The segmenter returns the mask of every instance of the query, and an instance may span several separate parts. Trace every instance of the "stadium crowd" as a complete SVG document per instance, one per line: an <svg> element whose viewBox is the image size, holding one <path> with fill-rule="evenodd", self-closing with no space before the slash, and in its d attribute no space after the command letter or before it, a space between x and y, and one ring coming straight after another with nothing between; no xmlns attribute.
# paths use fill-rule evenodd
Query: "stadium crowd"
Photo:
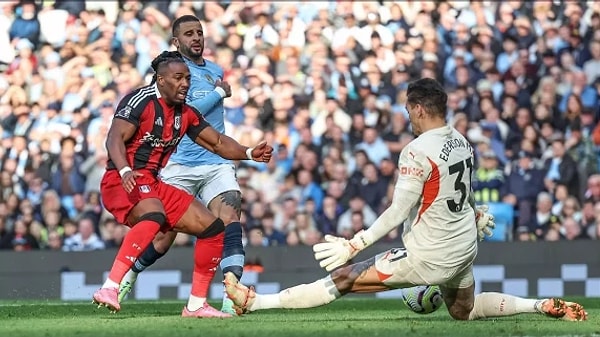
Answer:
<svg viewBox="0 0 600 337"><path fill-rule="evenodd" d="M422 77L437 78L448 91L448 121L470 140L476 152L473 186L478 203L505 203L515 209L514 240L555 240L600 239L600 102L600 2L510 1L433 1L295 2L89 1L0 1L0 132L0 249L22 250L39 249L75 251L118 247L128 228L117 224L103 208L98 190L107 157L104 141L116 105L125 94L151 80L150 61L163 50L173 49L169 42L171 20L190 13L203 19L206 43L204 55L222 67L234 95L224 101L228 133L241 143L251 145L266 137L277 151L269 164L239 163L237 177L242 188L246 246L309 245L319 242L325 233L348 237L371 224L390 200L399 153L412 136L404 103L408 81ZM175 245L190 245L192 238L180 234ZM387 240L399 240L399 232L391 232Z"/></svg>

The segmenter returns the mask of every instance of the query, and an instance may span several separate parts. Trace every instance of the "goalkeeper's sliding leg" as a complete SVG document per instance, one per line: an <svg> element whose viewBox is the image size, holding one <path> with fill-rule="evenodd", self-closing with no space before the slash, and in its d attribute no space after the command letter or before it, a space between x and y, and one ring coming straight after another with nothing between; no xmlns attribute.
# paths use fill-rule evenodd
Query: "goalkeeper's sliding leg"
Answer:
<svg viewBox="0 0 600 337"><path fill-rule="evenodd" d="M579 321L587 319L587 314L581 305L559 299L527 299L500 293L482 293L474 296L474 282L471 264L452 279L432 283L425 280L415 271L421 267L414 268L414 259L408 259L404 250L391 250L361 262L340 267L327 276L312 283L298 285L281 291L275 294L260 294L240 283L234 275L226 274L224 282L227 294L233 301L238 314L267 309L280 308L288 309L317 307L328 304L349 293L372 293L418 285L445 284L441 288L448 311L453 318L459 320L473 320L492 317L507 316L523 313L537 313L556 318L573 321ZM390 268L395 271L390 274Z"/></svg>

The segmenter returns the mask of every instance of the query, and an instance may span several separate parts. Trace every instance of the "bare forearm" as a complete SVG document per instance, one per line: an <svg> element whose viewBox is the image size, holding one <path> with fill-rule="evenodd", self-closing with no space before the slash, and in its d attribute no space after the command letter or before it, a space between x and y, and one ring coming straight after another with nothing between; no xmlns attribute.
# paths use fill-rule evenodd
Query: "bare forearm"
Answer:
<svg viewBox="0 0 600 337"><path fill-rule="evenodd" d="M226 159L235 160L243 160L248 159L246 154L247 146L243 146L233 139L225 135L220 135L220 142L213 146L214 153L215 153Z"/></svg>

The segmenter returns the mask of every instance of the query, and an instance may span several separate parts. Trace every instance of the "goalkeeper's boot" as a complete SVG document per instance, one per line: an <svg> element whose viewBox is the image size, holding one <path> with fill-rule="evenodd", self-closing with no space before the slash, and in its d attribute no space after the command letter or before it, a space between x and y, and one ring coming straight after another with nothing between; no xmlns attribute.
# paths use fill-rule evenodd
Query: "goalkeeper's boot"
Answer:
<svg viewBox="0 0 600 337"><path fill-rule="evenodd" d="M132 273L129 277L125 277L121 282L119 287L118 296L118 300L120 304L127 296L132 290L135 283L137 279L137 273Z"/></svg>
<svg viewBox="0 0 600 337"><path fill-rule="evenodd" d="M253 288L247 287L239 282L234 274L230 272L227 272L224 278L225 290L228 297L232 300L234 305L233 307L237 314L240 315L251 311L249 309L254 302L256 298L256 294Z"/></svg>
<svg viewBox="0 0 600 337"><path fill-rule="evenodd" d="M93 298L93 303L98 305L98 308L104 306L109 309L110 313L117 313L120 309L120 305L118 299L118 288L100 288L94 293Z"/></svg>
<svg viewBox="0 0 600 337"><path fill-rule="evenodd" d="M541 301L539 305L536 305L539 311L551 317L569 321L581 321L587 319L587 314L581 305L573 302L566 302L562 299L556 298L552 298Z"/></svg>
<svg viewBox="0 0 600 337"><path fill-rule="evenodd" d="M181 314L182 317L205 318L229 318L233 315L226 313L222 312L210 306L206 301L203 306L199 309L194 311L190 311L185 305Z"/></svg>

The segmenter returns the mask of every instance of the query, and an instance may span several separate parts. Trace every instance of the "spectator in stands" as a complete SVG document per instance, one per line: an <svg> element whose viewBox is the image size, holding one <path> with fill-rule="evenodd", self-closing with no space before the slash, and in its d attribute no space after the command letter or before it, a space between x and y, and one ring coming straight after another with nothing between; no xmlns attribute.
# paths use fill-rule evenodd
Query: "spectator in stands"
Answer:
<svg viewBox="0 0 600 337"><path fill-rule="evenodd" d="M10 33L9 33L11 41L17 41L21 39L27 39L32 43L34 47L38 47L40 35L40 24L37 17L37 13L36 2L29 0L25 1L21 1L19 5L16 9L17 15L10 28Z"/></svg>
<svg viewBox="0 0 600 337"><path fill-rule="evenodd" d="M262 231L263 236L268 240L268 246L280 246L286 244L286 234L283 232L275 229L274 224L274 213L269 209L267 209L264 214L262 218L261 224L263 232Z"/></svg>
<svg viewBox="0 0 600 337"><path fill-rule="evenodd" d="M367 227L373 223L377 217L377 213L365 202L361 195L357 194L351 198L349 204L349 208L340 215L338 222L337 231L337 235L341 235L352 228L352 212L358 211L363 213L363 219Z"/></svg>
<svg viewBox="0 0 600 337"><path fill-rule="evenodd" d="M63 242L63 238L61 234L57 231L50 231L48 234L47 246L46 244L45 249L53 251L60 251L62 250Z"/></svg>
<svg viewBox="0 0 600 337"><path fill-rule="evenodd" d="M13 229L5 235L4 235L0 241L0 249L4 249L18 251L23 251L39 249L39 245L37 241L30 232L28 228L25 223L21 220L15 221Z"/></svg>
<svg viewBox="0 0 600 337"><path fill-rule="evenodd" d="M515 164L511 165L510 172L507 176L504 184L501 190L501 196L503 201L513 206L519 214L519 220L518 225L522 225L526 226L533 220L536 199L538 194L544 190L544 174L542 170L536 167L534 161L535 157L531 152L519 151Z"/></svg>
<svg viewBox="0 0 600 337"><path fill-rule="evenodd" d="M579 223L574 218L568 217L562 221L561 233L563 234L565 239L570 241L573 240L577 240L586 238L584 233L582 233L582 229Z"/></svg>
<svg viewBox="0 0 600 337"><path fill-rule="evenodd" d="M318 230L325 235L329 234L332 235L337 235L338 224L340 216L343 212L342 207L338 203L338 201L332 196L328 195L324 197L322 210L315 215L315 219L316 225Z"/></svg>
<svg viewBox="0 0 600 337"><path fill-rule="evenodd" d="M83 218L79 220L77 227L77 233L69 237L65 238L63 246L63 251L90 251L97 250L105 248L105 244L95 232L95 228L94 224L92 220L88 218Z"/></svg>
<svg viewBox="0 0 600 337"><path fill-rule="evenodd" d="M559 220L557 216L552 213L553 199L551 194L547 192L541 192L537 197L536 212L529 226L529 231L536 236L538 240L543 240L544 235L550 230L551 223L556 222Z"/></svg>
<svg viewBox="0 0 600 337"><path fill-rule="evenodd" d="M500 191L504 183L504 173L499 169L497 156L494 151L488 150L481 154L477 168L475 171L473 182L473 188L475 200L478 203L500 202Z"/></svg>
<svg viewBox="0 0 600 337"><path fill-rule="evenodd" d="M544 179L544 183L547 190L553 191L557 184L561 184L567 186L568 194L574 196L579 200L581 195L579 181L579 171L576 163L570 155L566 152L564 139L557 138L552 141L552 158L547 159L544 166L546 173Z"/></svg>
<svg viewBox="0 0 600 337"><path fill-rule="evenodd" d="M255 225L250 227L247 231L247 242L246 246L249 247L265 247L269 245L268 239L263 235L263 229L261 225Z"/></svg>
<svg viewBox="0 0 600 337"><path fill-rule="evenodd" d="M361 143L357 144L355 148L357 150L362 150L366 153L368 158L372 162L377 166L378 168L383 158L390 157L390 151L378 132L374 127L367 127L364 131L363 135L363 139Z"/></svg>
<svg viewBox="0 0 600 337"><path fill-rule="evenodd" d="M581 223L582 217L581 208L579 203L577 199L573 196L568 196L564 202L559 215L559 218L563 221L568 218L572 218L579 223Z"/></svg>
<svg viewBox="0 0 600 337"><path fill-rule="evenodd" d="M379 170L373 162L369 162L363 167L362 172L363 178L358 186L358 193L369 207L379 214L382 208L382 203L387 191L387 181L381 179Z"/></svg>

